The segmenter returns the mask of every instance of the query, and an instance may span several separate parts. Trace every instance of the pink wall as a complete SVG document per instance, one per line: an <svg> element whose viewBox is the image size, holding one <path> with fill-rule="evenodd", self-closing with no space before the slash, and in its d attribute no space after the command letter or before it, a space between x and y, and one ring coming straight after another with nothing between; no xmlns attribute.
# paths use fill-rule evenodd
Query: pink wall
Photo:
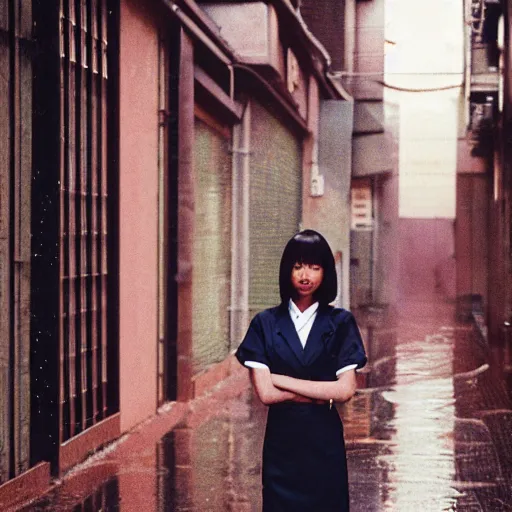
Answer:
<svg viewBox="0 0 512 512"><path fill-rule="evenodd" d="M155 412L157 405L156 377L157 359L157 294L158 160L158 117L158 40L156 27L145 7L143 0L129 0L121 3L120 66L120 396L121 430L125 431Z"/></svg>
<svg viewBox="0 0 512 512"><path fill-rule="evenodd" d="M455 296L454 221L450 219L409 219L403 218L399 220L398 240L399 262L399 273L397 284L400 298L403 304L410 300L431 301L432 298L453 300Z"/></svg>

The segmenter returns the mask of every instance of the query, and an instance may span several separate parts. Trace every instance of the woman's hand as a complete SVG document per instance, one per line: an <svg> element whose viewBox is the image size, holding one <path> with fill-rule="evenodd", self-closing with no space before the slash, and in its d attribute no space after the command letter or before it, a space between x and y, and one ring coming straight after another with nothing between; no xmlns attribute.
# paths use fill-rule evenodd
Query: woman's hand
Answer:
<svg viewBox="0 0 512 512"><path fill-rule="evenodd" d="M292 402L299 403L303 403L322 404L326 404L329 402L326 400L322 400L314 399L307 397L303 395L295 394L294 398L291 399Z"/></svg>

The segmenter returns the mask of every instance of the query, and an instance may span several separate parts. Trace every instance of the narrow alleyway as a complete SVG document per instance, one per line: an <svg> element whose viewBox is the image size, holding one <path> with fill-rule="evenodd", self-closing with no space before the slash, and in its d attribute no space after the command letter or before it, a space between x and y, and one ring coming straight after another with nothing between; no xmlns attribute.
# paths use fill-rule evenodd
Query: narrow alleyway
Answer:
<svg viewBox="0 0 512 512"><path fill-rule="evenodd" d="M344 411L349 458L352 511L512 511L512 403L496 365L470 324L455 324L453 306L441 302L412 302L394 319L387 318L380 327L369 330L373 365L369 389L363 389ZM150 425L122 439L117 448L89 462L70 476L48 496L22 510L63 510L260 511L260 457L266 410L254 399L243 373L210 397L196 402L186 420L159 439L154 438L157 427ZM106 479L91 495L77 503L77 496L103 473Z"/></svg>
<svg viewBox="0 0 512 512"><path fill-rule="evenodd" d="M371 362L366 385L349 404L342 408L348 452L352 512L437 512L441 511L492 512L512 510L512 401L500 367L503 356L490 347L472 323L460 323L455 320L455 304L434 278L436 251L429 253L423 241L418 241L416 249L409 243L401 245L399 267L402 277L396 279L398 306L383 313L373 311L357 312ZM256 512L260 510L260 463L266 411L251 392L246 370L238 372L208 396L188 404L174 404L145 425L129 434L67 475L46 497L25 507L21 511L133 511Z"/></svg>

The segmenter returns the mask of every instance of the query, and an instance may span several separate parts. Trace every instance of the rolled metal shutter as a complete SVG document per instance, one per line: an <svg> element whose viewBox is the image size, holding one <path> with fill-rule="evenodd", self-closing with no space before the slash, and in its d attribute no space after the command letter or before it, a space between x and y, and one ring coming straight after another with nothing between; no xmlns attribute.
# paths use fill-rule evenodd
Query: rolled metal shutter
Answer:
<svg viewBox="0 0 512 512"><path fill-rule="evenodd" d="M288 129L284 123L259 104L255 103L252 110L251 131L250 208L250 278L249 303L250 315L280 302L278 279L279 265L282 252L286 243L298 230L301 216L302 169L301 143L293 132Z"/></svg>
<svg viewBox="0 0 512 512"><path fill-rule="evenodd" d="M229 349L229 314L231 258L231 206L232 200L231 171L231 157L229 151L229 141L222 133L196 118L195 125L195 172L196 176L195 207L196 220L195 225L193 285L194 308L193 327L193 358L194 372L198 373L209 365L222 360L227 356Z"/></svg>

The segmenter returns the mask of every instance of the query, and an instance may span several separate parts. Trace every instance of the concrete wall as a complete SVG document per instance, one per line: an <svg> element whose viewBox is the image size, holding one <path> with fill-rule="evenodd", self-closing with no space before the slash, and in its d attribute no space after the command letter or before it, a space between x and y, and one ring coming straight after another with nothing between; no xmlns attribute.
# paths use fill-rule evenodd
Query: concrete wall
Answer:
<svg viewBox="0 0 512 512"><path fill-rule="evenodd" d="M399 278L399 264L397 247L398 243L398 176L396 172L379 178L375 187L376 196L374 199L378 213L376 238L374 244L375 259L374 276L374 302L381 304L389 304L392 310L397 303L397 295L396 284Z"/></svg>
<svg viewBox="0 0 512 512"><path fill-rule="evenodd" d="M320 101L317 93L312 97L310 92L309 123L313 132L318 138L318 155L312 157L314 162L318 157L318 171L324 182L324 194L318 197L311 197L311 158L305 150L305 162L303 178L304 187L303 210L303 227L316 229L326 237L336 258L341 258L341 277L339 285L341 299L339 304L349 308L350 216L350 207L351 149L351 141L353 121L353 103L336 100ZM316 89L310 86L310 91Z"/></svg>
<svg viewBox="0 0 512 512"><path fill-rule="evenodd" d="M157 165L158 149L157 129L158 125L158 41L155 23L143 0L129 0L121 3L120 22L120 141L120 313L120 394L121 430L125 431L155 412L157 396L156 387L157 350L157 283L158 169Z"/></svg>
<svg viewBox="0 0 512 512"><path fill-rule="evenodd" d="M375 196L377 185L382 178L383 174L391 172L393 164L385 132L385 112L383 102L383 88L380 82L384 68L385 0L374 0L370 2L356 2L354 14L354 53L353 60L354 68L360 75L353 78L350 90L356 100L354 107L354 132L352 154L352 178L367 178L366 184L374 192L373 205L374 227L372 231L352 231L351 236L350 272L351 278L351 308L355 308L379 301L378 292L384 276L377 275L377 268L380 262L381 254L377 247L380 230L379 220L381 215L379 198ZM353 180L353 187L363 182Z"/></svg>

